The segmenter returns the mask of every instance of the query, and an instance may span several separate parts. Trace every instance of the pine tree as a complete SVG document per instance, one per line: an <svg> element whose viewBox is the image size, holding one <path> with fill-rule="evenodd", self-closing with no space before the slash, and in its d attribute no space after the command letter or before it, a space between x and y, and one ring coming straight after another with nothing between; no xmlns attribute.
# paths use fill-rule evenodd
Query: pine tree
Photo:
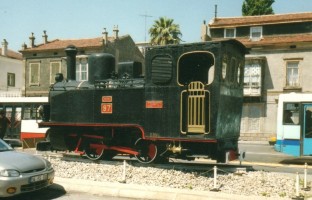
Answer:
<svg viewBox="0 0 312 200"><path fill-rule="evenodd" d="M242 7L242 15L245 16L264 15L274 14L274 12L272 6L272 4L276 1L274 0L244 0Z"/></svg>

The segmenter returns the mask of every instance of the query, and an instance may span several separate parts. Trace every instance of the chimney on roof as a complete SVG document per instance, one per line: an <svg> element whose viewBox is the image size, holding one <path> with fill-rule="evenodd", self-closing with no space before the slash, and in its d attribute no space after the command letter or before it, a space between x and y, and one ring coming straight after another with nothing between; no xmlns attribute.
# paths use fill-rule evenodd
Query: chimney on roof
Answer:
<svg viewBox="0 0 312 200"><path fill-rule="evenodd" d="M201 28L201 40L202 42L209 41L211 40L210 35L210 31L208 25L208 23L207 25L205 20L204 20L202 25Z"/></svg>
<svg viewBox="0 0 312 200"><path fill-rule="evenodd" d="M1 51L2 55L3 56L7 56L8 46L8 42L4 39L2 43L2 53Z"/></svg>
<svg viewBox="0 0 312 200"><path fill-rule="evenodd" d="M118 39L118 34L119 30L118 29L118 25L117 25L113 27L115 28L113 30L114 34L114 38L117 39Z"/></svg>
<svg viewBox="0 0 312 200"><path fill-rule="evenodd" d="M25 42L22 44L22 50L28 49L27 48L27 46Z"/></svg>
<svg viewBox="0 0 312 200"><path fill-rule="evenodd" d="M217 4L215 4L215 18L217 18Z"/></svg>
<svg viewBox="0 0 312 200"><path fill-rule="evenodd" d="M43 43L46 44L48 43L48 35L46 34L46 30L43 31L44 34L42 35L43 39Z"/></svg>
<svg viewBox="0 0 312 200"><path fill-rule="evenodd" d="M102 31L103 37L103 45L106 45L108 42L108 33L105 27L103 33Z"/></svg>
<svg viewBox="0 0 312 200"><path fill-rule="evenodd" d="M35 47L35 39L34 34L32 31L30 38L29 36L30 42L30 47L33 48Z"/></svg>

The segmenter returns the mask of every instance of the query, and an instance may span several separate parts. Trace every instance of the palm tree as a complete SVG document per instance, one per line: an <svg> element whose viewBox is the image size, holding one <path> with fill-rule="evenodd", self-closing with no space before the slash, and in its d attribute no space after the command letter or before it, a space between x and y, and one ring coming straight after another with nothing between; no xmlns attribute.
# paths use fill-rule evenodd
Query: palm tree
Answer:
<svg viewBox="0 0 312 200"><path fill-rule="evenodd" d="M161 17L157 20L155 20L153 26L149 29L149 33L151 38L151 44L154 45L159 45L174 44L178 44L182 41L181 40L182 33L180 32L180 28L178 24L174 24L173 22L174 20L173 19L169 19L165 17Z"/></svg>

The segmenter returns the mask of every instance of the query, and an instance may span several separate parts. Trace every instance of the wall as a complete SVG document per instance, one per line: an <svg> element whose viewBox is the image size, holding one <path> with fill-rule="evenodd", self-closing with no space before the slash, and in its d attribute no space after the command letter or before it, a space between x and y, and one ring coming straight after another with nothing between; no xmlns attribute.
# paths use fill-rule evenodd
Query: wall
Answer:
<svg viewBox="0 0 312 200"><path fill-rule="evenodd" d="M0 96L21 96L24 83L23 72L24 74L23 66L23 62L22 60L12 59L7 57L1 56L0 57L0 68L1 72L0 79ZM7 84L7 73L14 73L15 75L15 87L8 87Z"/></svg>
<svg viewBox="0 0 312 200"><path fill-rule="evenodd" d="M257 50L251 51L248 57L257 56L262 56L266 57L267 63L264 70L263 93L261 101L262 101L264 106L261 108L258 104L260 103L254 103L244 104L245 113L247 108L251 104L259 108L261 115L258 120L260 124L258 131L246 131L246 120L254 121L257 119L246 119L242 118L241 135L241 140L260 140L267 141L276 134L276 129L277 107L278 100L279 94L284 93L296 92L311 93L312 91L312 86L311 82L312 78L312 48L298 49L280 49ZM299 68L300 88L295 88L290 90L285 88L286 78L286 59L298 59L300 64L299 63Z"/></svg>

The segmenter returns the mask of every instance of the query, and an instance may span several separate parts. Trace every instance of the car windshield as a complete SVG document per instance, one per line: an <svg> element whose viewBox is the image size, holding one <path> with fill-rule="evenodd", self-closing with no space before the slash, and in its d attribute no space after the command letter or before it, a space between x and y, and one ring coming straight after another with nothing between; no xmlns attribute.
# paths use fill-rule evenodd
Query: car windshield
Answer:
<svg viewBox="0 0 312 200"><path fill-rule="evenodd" d="M13 149L13 148L2 140L0 138L0 152L7 151L12 151Z"/></svg>

